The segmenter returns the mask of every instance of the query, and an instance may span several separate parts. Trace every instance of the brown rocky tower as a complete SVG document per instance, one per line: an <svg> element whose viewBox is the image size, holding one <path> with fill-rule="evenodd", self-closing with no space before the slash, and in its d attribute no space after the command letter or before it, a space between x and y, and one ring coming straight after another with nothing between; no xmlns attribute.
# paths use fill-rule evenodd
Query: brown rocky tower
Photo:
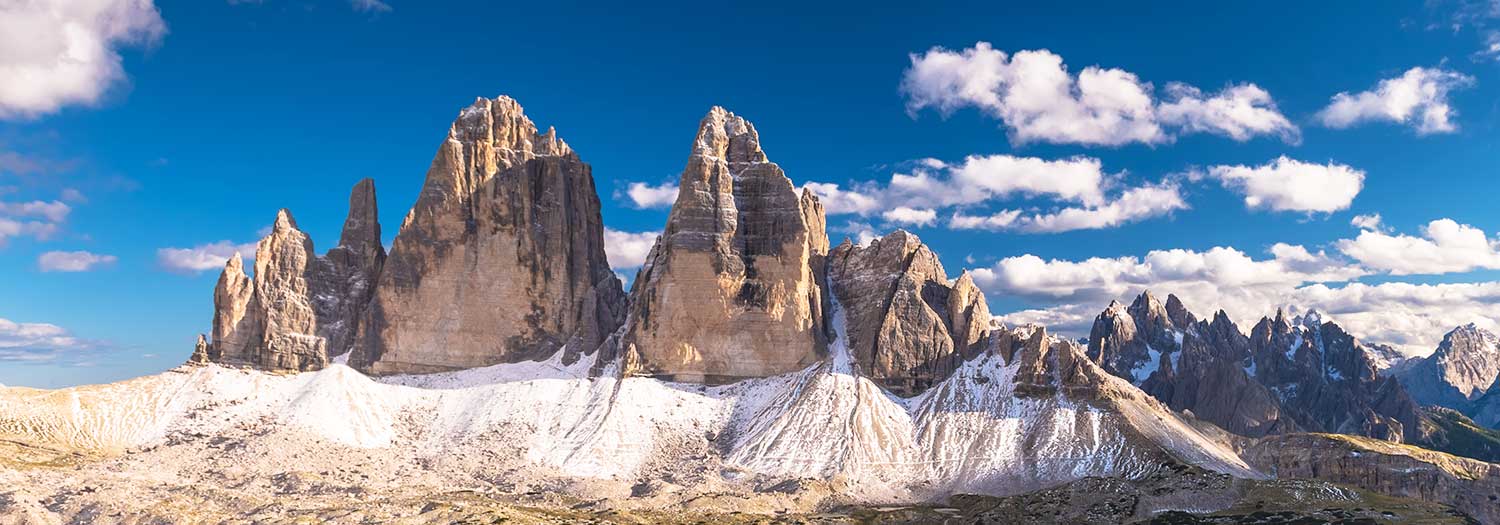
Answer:
<svg viewBox="0 0 1500 525"><path fill-rule="evenodd" d="M404 221L383 268L349 363L370 374L425 373L544 358L566 345L569 359L591 352L619 326L624 312L624 293L605 259L600 206L590 168L550 129L541 133L514 99L503 97L479 100L461 112L435 156L418 200Z"/></svg>
<svg viewBox="0 0 1500 525"><path fill-rule="evenodd" d="M683 381L719 383L796 371L820 359L826 351L822 271L828 247L822 207L810 192L800 192L762 150L756 130L748 121L716 106L702 120L667 225L633 284L630 314L621 343L627 374L656 376Z"/></svg>
<svg viewBox="0 0 1500 525"><path fill-rule="evenodd" d="M849 349L862 374L900 395L914 395L947 377L965 360L973 357L985 349L989 332L990 315L983 296L967 272L950 285L938 257L914 235L900 229L863 247L845 241L829 256L829 284L844 311Z"/></svg>

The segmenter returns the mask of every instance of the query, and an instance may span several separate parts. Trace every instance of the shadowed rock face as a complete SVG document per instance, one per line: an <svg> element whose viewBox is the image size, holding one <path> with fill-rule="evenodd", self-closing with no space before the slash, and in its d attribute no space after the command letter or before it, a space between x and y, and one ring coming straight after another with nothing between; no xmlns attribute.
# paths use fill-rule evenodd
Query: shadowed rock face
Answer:
<svg viewBox="0 0 1500 525"><path fill-rule="evenodd" d="M845 312L850 351L863 374L900 395L915 395L947 377L963 362L981 352L988 336L990 315L983 296L967 272L950 285L938 257L913 234L898 230L864 247L857 246L847 240L831 253L829 259L829 286Z"/></svg>
<svg viewBox="0 0 1500 525"><path fill-rule="evenodd" d="M1462 458L1409 446L1347 436L1307 434L1267 437L1245 450L1241 455L1252 465L1268 473L1285 478L1313 478L1354 485L1385 494L1450 504L1485 523L1500 523L1500 465Z"/></svg>
<svg viewBox="0 0 1500 525"><path fill-rule="evenodd" d="M1290 320L1280 311L1275 318L1263 318L1251 332L1250 340L1258 381L1276 393L1284 410L1302 429L1326 432L1338 432L1394 441L1415 441L1420 439L1420 409L1395 379L1378 376L1375 367L1359 341L1332 322L1324 322L1316 312Z"/></svg>
<svg viewBox="0 0 1500 525"><path fill-rule="evenodd" d="M828 246L822 207L810 192L799 193L777 164L770 162L761 148L758 135L751 123L717 106L702 119L666 228L634 281L627 328L619 342L627 374L660 376L677 380L716 383L780 374L800 369L826 355L825 301L821 281Z"/></svg>
<svg viewBox="0 0 1500 525"><path fill-rule="evenodd" d="M1199 418L1241 435L1258 436L1294 428L1281 414L1278 401L1267 388L1253 379L1248 340L1222 310L1211 320L1199 320L1172 294L1164 305L1146 291L1127 308L1115 302L1096 318L1089 340L1088 350L1090 358L1115 375L1128 379L1175 410L1188 410Z"/></svg>
<svg viewBox="0 0 1500 525"><path fill-rule="evenodd" d="M348 352L353 348L359 325L371 298L386 257L381 237L374 183L372 179L363 179L351 191L349 213L344 224L339 244L316 262L311 281L312 290L321 291L313 296L313 304L319 320L318 334L326 339L329 356L335 356Z"/></svg>
<svg viewBox="0 0 1500 525"><path fill-rule="evenodd" d="M237 253L228 261L215 289L215 311L211 343L201 337L190 363L216 362L279 370L315 370L326 366L331 356L348 351L359 320L369 300L372 283L379 274L385 255L380 239L373 181L366 179L355 185L350 198L350 210L339 245L322 258L316 256L311 239L299 229L289 210L280 210L271 232L257 246L254 280L245 274L241 256Z"/></svg>
<svg viewBox="0 0 1500 525"><path fill-rule="evenodd" d="M605 257L600 207L590 168L550 129L540 133L513 99L502 97L492 100L480 99L460 113L435 157L420 196L404 222L385 264L366 315L359 327L359 343L350 359L351 365L373 374L436 372L541 358L566 345L569 360L593 351L622 321L625 296Z"/></svg>
<svg viewBox="0 0 1500 525"><path fill-rule="evenodd" d="M1314 312L1292 321L1283 314L1261 320L1246 338L1221 310L1211 322L1198 320L1171 295L1164 306L1145 292L1128 309L1114 303L1096 319L1089 343L1089 356L1115 375L1128 379L1176 410L1191 410L1195 415L1235 433L1252 437L1303 430L1347 433L1397 441L1421 440L1420 410L1395 380L1378 377L1369 353L1361 343L1331 322L1326 323Z"/></svg>

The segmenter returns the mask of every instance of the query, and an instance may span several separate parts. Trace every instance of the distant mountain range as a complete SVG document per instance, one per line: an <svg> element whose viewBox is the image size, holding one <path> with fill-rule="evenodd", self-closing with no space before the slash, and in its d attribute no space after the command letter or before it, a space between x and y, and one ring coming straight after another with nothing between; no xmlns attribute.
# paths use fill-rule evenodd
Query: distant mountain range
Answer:
<svg viewBox="0 0 1500 525"><path fill-rule="evenodd" d="M606 263L600 207L591 168L551 129L542 132L511 98L478 99L454 121L388 254L381 245L373 181L356 183L339 245L320 256L288 210L281 210L257 247L252 278L239 255L229 260L215 287L211 334L201 336L188 367L118 384L58 391L0 389L0 444L25 448L28 466L77 461L85 475L41 468L12 478L14 501L54 501L23 511L85 520L100 504L148 518L152 501L229 489L240 499L201 498L206 516L265 512L289 496L375 495L385 503L474 485L511 496L544 493L615 505L811 511L839 505L934 502L962 494L1012 496L1050 490L1132 502L1093 516L1122 522L1167 513L1255 512L1269 504L1310 520L1351 509L1417 518L1429 507L1368 493L1438 502L1490 523L1500 522L1500 466L1500 436L1475 424L1500 419L1495 336L1470 326L1453 331L1432 357L1404 362L1388 348L1368 346L1316 313L1263 317L1246 335L1222 312L1200 319L1169 294L1163 303L1147 291L1128 306L1113 302L1096 319L1086 344L1051 335L1041 326L1008 327L993 321L984 295L967 272L951 278L934 252L913 234L899 230L864 244L830 244L822 204L767 157L753 124L717 106L700 121L666 226L627 292ZM1024 513L1040 500L1015 504L1010 519L1067 521ZM1395 468L1426 470L1397 480L1362 475Z"/></svg>

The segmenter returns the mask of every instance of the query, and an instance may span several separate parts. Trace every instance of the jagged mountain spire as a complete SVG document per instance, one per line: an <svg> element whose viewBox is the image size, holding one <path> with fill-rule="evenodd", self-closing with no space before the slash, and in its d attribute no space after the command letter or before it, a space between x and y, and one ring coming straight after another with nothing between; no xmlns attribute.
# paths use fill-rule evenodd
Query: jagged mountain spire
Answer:
<svg viewBox="0 0 1500 525"><path fill-rule="evenodd" d="M810 192L798 190L777 164L768 161L754 125L721 107L713 107L700 122L668 221L632 289L630 321L620 342L630 374L655 375L691 381L720 382L785 373L804 367L825 355L826 336L823 270L828 244L822 207Z"/></svg>
<svg viewBox="0 0 1500 525"><path fill-rule="evenodd" d="M350 364L374 374L435 372L547 357L565 346L570 360L593 351L617 328L623 315L624 294L604 255L600 206L590 167L550 128L541 133L514 99L502 97L478 100L460 112L434 158L422 190L394 242L363 320Z"/></svg>

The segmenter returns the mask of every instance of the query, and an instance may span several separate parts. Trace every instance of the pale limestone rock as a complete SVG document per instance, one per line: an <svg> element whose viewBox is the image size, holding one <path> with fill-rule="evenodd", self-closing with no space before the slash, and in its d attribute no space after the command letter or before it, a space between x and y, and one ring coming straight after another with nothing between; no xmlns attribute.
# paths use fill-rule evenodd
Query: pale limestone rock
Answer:
<svg viewBox="0 0 1500 525"><path fill-rule="evenodd" d="M249 342L254 364L269 369L298 370L315 370L327 364L326 341L317 334L317 318L310 299L312 295L307 278L316 257L311 239L299 229L289 211L284 209L279 212L271 233L258 243L255 265L253 309L262 323L260 337Z"/></svg>
<svg viewBox="0 0 1500 525"><path fill-rule="evenodd" d="M938 257L913 234L898 230L863 247L845 241L829 255L829 285L845 312L849 348L863 374L901 395L914 395L951 374L958 366L984 349L989 331L990 315L982 294L967 273L950 285Z"/></svg>
<svg viewBox="0 0 1500 525"><path fill-rule="evenodd" d="M214 295L215 310L212 326L212 341L208 353L209 360L216 362L235 363L249 363L253 361L249 354L249 349L258 338L261 330L261 316L250 308L254 292L250 278L245 274L241 254L235 253L227 262L217 282Z"/></svg>
<svg viewBox="0 0 1500 525"><path fill-rule="evenodd" d="M821 286L823 261L828 245L822 207L810 192L799 192L777 164L769 161L761 148L757 132L749 122L717 106L702 119L666 229L653 248L633 285L630 315L620 343L628 374L657 376L685 381L720 383L795 371L821 359L826 353L825 299Z"/></svg>
<svg viewBox="0 0 1500 525"><path fill-rule="evenodd" d="M193 352L190 356L188 363L194 365L202 365L210 362L209 355L209 344L205 334L199 334Z"/></svg>
<svg viewBox="0 0 1500 525"><path fill-rule="evenodd" d="M462 111L434 158L419 198L406 218L383 268L349 363L370 374L425 373L543 358L566 346L570 360L595 350L620 324L624 311L624 295L604 256L602 219L590 168L550 129L541 134L513 99L502 97L493 100L481 99Z"/></svg>

